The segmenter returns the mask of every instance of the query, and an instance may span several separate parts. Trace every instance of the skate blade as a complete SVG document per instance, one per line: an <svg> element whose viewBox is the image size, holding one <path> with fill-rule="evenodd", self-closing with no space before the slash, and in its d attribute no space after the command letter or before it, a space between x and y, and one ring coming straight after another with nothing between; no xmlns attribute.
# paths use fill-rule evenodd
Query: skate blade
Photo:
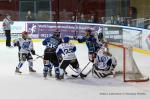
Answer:
<svg viewBox="0 0 150 99"><path fill-rule="evenodd" d="M46 77L44 77L43 80L48 80L48 78Z"/></svg>
<svg viewBox="0 0 150 99"><path fill-rule="evenodd" d="M16 75L22 75L22 73L15 72Z"/></svg>

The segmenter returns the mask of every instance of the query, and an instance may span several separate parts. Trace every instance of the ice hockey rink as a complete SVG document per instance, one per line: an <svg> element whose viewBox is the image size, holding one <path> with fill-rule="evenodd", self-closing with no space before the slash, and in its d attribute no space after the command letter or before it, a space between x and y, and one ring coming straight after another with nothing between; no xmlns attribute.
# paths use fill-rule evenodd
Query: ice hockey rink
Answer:
<svg viewBox="0 0 150 99"><path fill-rule="evenodd" d="M99 79L94 77L90 75L86 78L83 80L79 78L75 79L71 77L68 76L70 75L75 73L69 68L67 68L68 75L67 77L66 75L64 80L59 81L54 78L55 77L50 77L46 80L43 79L42 74L43 67L43 63L41 58L34 60L34 67L37 71L37 73L29 73L28 70L28 66L27 61L20 70L23 72L21 75L15 74L15 67L17 66L18 62L18 48L9 48L5 47L5 43L1 41L0 46L0 99L105 99L111 99L109 98L118 99L129 99L133 98L138 99L149 99L150 95L150 82L133 83L125 83L123 82L121 77L108 77L103 79ZM134 58L139 67L139 68L143 74L150 76L150 55L147 55L136 52L134 52ZM76 54L80 64L81 70L88 62L87 49L85 45L83 44L77 44L77 50ZM38 55L43 55L44 47L45 46L42 46L41 42L37 42L35 43L34 44L35 50ZM86 70L83 72L85 73L91 68L92 64L90 64ZM37 57L33 55L34 59Z"/></svg>

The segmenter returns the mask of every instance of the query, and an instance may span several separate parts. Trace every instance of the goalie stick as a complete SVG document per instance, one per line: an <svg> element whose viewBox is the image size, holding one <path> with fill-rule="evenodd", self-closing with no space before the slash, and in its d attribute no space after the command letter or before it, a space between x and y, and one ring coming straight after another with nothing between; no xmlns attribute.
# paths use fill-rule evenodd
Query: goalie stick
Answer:
<svg viewBox="0 0 150 99"><path fill-rule="evenodd" d="M86 77L92 72L93 68L92 66L92 70L91 68L85 75Z"/></svg>
<svg viewBox="0 0 150 99"><path fill-rule="evenodd" d="M77 78L87 67L87 65L88 67L91 62L89 61L88 63L81 71L78 75L73 75L73 74L70 76ZM74 71L74 70L73 69L73 71ZM76 73L77 73L77 72L76 71Z"/></svg>
<svg viewBox="0 0 150 99"><path fill-rule="evenodd" d="M75 70L74 70L69 64L70 69L76 73L79 73Z"/></svg>
<svg viewBox="0 0 150 99"><path fill-rule="evenodd" d="M92 70L93 70L93 66L92 69L90 69L86 74L84 74L86 78L91 72L92 72L92 76L93 74ZM73 77L79 77L77 75L73 75Z"/></svg>

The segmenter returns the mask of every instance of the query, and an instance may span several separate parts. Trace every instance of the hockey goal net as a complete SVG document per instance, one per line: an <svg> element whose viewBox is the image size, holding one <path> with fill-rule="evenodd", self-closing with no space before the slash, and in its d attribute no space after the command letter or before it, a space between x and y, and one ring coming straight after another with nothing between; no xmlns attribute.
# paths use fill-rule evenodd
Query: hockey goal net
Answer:
<svg viewBox="0 0 150 99"><path fill-rule="evenodd" d="M141 82L148 81L149 79L148 77L143 75L139 69L138 66L135 61L133 57L133 50L132 46L119 44L115 43L109 43L108 49L109 47L109 52L115 57L117 61L117 65L115 69L115 74L116 76L120 74L123 76L123 81L126 82Z"/></svg>

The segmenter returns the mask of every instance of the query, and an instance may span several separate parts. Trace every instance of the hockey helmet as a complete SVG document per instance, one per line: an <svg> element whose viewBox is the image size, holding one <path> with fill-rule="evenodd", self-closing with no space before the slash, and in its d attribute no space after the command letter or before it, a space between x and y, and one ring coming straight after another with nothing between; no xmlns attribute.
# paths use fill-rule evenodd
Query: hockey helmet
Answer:
<svg viewBox="0 0 150 99"><path fill-rule="evenodd" d="M27 31L23 31L22 34L23 35L28 35L28 32Z"/></svg>
<svg viewBox="0 0 150 99"><path fill-rule="evenodd" d="M85 30L86 32L91 33L92 31L92 30L88 28L88 29Z"/></svg>
<svg viewBox="0 0 150 99"><path fill-rule="evenodd" d="M92 30L90 29L86 29L85 31L87 36L90 35L91 35Z"/></svg>
<svg viewBox="0 0 150 99"><path fill-rule="evenodd" d="M70 40L70 38L66 36L66 37L63 38L64 43L68 43Z"/></svg>
<svg viewBox="0 0 150 99"><path fill-rule="evenodd" d="M28 36L28 32L27 31L23 31L22 34L22 38L26 39Z"/></svg>
<svg viewBox="0 0 150 99"><path fill-rule="evenodd" d="M53 32L53 36L58 37L60 37L60 31L58 30L56 30Z"/></svg>

